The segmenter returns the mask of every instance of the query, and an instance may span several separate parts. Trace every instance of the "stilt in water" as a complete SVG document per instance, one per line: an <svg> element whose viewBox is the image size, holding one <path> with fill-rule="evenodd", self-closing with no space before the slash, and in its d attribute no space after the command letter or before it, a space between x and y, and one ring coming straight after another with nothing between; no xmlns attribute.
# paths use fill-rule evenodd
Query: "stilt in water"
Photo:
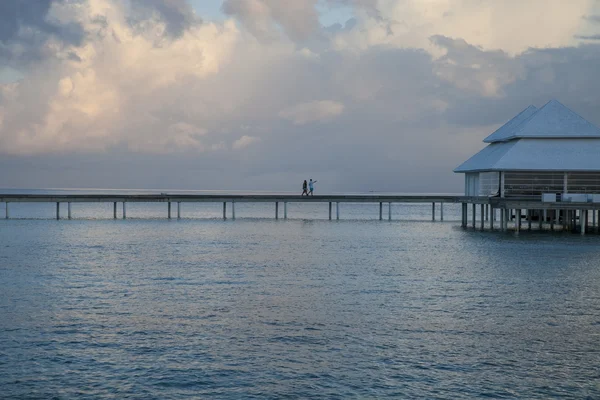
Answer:
<svg viewBox="0 0 600 400"><path fill-rule="evenodd" d="M484 230L485 218L484 219L485 207L487 207L483 204L482 203L480 207L481 209L481 213L480 230L482 231Z"/></svg>

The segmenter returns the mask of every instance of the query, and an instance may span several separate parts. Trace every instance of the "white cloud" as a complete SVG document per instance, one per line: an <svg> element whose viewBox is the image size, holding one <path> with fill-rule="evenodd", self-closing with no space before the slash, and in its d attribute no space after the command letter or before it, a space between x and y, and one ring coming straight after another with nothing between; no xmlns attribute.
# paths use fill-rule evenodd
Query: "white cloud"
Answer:
<svg viewBox="0 0 600 400"><path fill-rule="evenodd" d="M249 135L245 135L238 139L238 140L234 141L232 147L237 150L243 149L248 147L249 146L258 142L260 142L261 139L257 137L247 136Z"/></svg>
<svg viewBox="0 0 600 400"><path fill-rule="evenodd" d="M89 0L83 3L65 2L54 2L51 11L54 18L65 23L80 23L87 33L87 40L80 45L63 43L52 37L44 44L48 49L48 57L28 71L26 78L14 85L18 95L2 100L7 114L5 128L0 135L0 150L19 154L61 151L103 151L122 144L134 151L166 151L159 146L165 145L170 149L203 149L194 134L168 128L174 123L160 115L168 108L177 108L173 102L166 108L162 100L184 91L188 82L202 81L217 74L231 58L240 34L232 20L221 24L208 23L191 26L175 39L164 35L165 24L160 21L151 20L132 26L127 19L127 11L121 2L113 0ZM26 113L21 112L24 97L37 96L31 103Z"/></svg>
<svg viewBox="0 0 600 400"><path fill-rule="evenodd" d="M270 38L274 38L278 36L278 26L282 27L289 37L295 40L304 40L308 38L318 30L319 26L319 19L316 8L318 0L295 0L291 1L273 0L224 0L222 8L227 14L237 16L253 34L262 39Z"/></svg>
<svg viewBox="0 0 600 400"><path fill-rule="evenodd" d="M360 21L353 29L336 34L335 42L338 49L363 50L373 46L384 45L405 48L424 48L436 55L439 51L432 47L428 37L435 35L464 39L469 43L480 46L485 49L501 49L513 55L524 51L531 47L558 47L576 44L577 39L573 37L587 22L581 17L590 13L594 6L595 0L566 1L562 0L477 0L375 0L375 7L379 13L373 14L370 8L358 12Z"/></svg>
<svg viewBox="0 0 600 400"><path fill-rule="evenodd" d="M303 125L309 123L328 120L336 117L340 115L344 112L344 105L338 102L327 100L322 100L305 103L301 103L281 111L279 114L280 117L291 121L297 125Z"/></svg>

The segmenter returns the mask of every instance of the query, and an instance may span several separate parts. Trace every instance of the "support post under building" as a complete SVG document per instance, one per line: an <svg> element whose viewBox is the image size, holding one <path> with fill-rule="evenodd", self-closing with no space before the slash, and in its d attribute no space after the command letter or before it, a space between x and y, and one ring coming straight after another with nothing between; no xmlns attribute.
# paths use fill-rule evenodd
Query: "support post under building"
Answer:
<svg viewBox="0 0 600 400"><path fill-rule="evenodd" d="M482 232L484 229L485 221L484 217L485 209L486 209L484 204L481 204L480 208L481 208L481 215L480 228Z"/></svg>

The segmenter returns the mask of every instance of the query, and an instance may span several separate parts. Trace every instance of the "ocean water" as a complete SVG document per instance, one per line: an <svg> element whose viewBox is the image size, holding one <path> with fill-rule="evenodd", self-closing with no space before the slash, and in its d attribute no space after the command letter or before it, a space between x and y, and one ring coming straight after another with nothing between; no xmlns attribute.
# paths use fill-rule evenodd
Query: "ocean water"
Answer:
<svg viewBox="0 0 600 400"><path fill-rule="evenodd" d="M327 221L327 204L289 204L289 220L274 220L273 204L237 204L235 220L220 220L222 204L183 205L183 220L166 220L166 204L129 204L126 220L112 220L112 204L73 204L73 220L56 221L54 204L13 204L10 220L0 219L0 398L29 399L113 398L156 399L208 398L233 399L325 398L329 399L402 398L456 399L471 398L600 398L600 237L553 233L504 234L460 229L458 207L446 205L444 222L431 222L431 205L394 205L392 221L378 221L378 204L342 204L340 221Z"/></svg>

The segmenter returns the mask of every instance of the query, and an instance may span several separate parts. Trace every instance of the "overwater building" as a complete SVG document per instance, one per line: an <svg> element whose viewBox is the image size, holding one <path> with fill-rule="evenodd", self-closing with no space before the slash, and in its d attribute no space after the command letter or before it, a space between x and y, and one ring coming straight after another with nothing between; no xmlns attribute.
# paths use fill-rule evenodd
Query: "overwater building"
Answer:
<svg viewBox="0 0 600 400"><path fill-rule="evenodd" d="M518 198L549 201L556 195L555 201L600 202L600 129L556 100L552 100L539 109L531 105L483 140L488 145L453 171L465 174L465 196L497 196L503 198Z"/></svg>

